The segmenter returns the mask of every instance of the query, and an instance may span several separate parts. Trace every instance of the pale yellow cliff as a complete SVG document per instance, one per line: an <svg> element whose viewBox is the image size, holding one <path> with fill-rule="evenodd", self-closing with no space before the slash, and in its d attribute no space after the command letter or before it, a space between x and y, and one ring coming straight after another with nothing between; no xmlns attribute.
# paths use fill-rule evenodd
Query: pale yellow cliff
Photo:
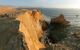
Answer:
<svg viewBox="0 0 80 50"><path fill-rule="evenodd" d="M40 48L44 48L44 45L39 42L39 38L41 37L43 33L42 28L40 24L40 21L44 19L43 18L40 12L36 11L28 10L27 11L17 16L16 20L19 20L20 22L19 29L20 33L21 31L23 36L23 40L25 43L25 48L27 44L27 47L28 45L29 50L39 50Z"/></svg>

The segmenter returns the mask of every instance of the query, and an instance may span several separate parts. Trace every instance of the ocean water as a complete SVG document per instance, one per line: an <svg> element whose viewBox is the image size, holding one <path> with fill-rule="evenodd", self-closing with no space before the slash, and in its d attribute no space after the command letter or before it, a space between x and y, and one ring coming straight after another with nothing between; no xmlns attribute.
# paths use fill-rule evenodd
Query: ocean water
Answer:
<svg viewBox="0 0 80 50"><path fill-rule="evenodd" d="M80 9L60 9L48 8L42 8L40 9L43 15L44 15L46 20L50 21L51 18L56 18L54 17L61 15L59 14L63 14L64 15L66 20L70 21L70 23L71 25L80 26Z"/></svg>
<svg viewBox="0 0 80 50"><path fill-rule="evenodd" d="M63 34L66 33L67 34L67 37L65 38L66 39L61 42L62 44L66 45L67 47L71 48L70 50L80 50L80 9L52 9L52 8L41 8L40 10L41 10L42 14L44 15L44 19L50 22L51 18L55 18L56 16L59 16L60 14L63 14L65 17L66 20L69 21L71 26L68 27L64 29L63 30L62 32ZM59 30L56 31L60 34L60 32L58 32ZM54 35L54 33L52 33ZM54 31L54 30L53 30ZM55 33L56 34L56 33ZM76 34L75 34L76 33Z"/></svg>

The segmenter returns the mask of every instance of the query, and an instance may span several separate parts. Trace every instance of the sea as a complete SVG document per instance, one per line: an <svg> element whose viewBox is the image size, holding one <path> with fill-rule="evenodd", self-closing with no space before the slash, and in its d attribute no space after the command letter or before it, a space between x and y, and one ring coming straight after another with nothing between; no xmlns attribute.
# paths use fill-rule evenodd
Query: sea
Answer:
<svg viewBox="0 0 80 50"><path fill-rule="evenodd" d="M52 35L54 35L55 37L60 38L56 34L59 34L60 36L63 37L60 35L60 33L62 34L66 34L68 36L64 40L60 41L60 44L65 46L68 47L69 49L67 49L67 50L80 50L80 9L38 8L41 12L45 20L48 22L50 22L51 21L51 18L54 18L60 15L60 14L63 14L66 20L70 22L69 24L70 24L70 26L66 28L63 28L63 29L58 29L57 31L52 30L51 32L53 32ZM24 9L28 9L28 8L24 8ZM31 8L31 9L35 9L35 8ZM65 48L64 50L66 50ZM61 33L60 30L61 30ZM30 8L29 9L30 9ZM46 41L46 40L45 40Z"/></svg>
<svg viewBox="0 0 80 50"><path fill-rule="evenodd" d="M50 22L51 18L54 18L60 15L61 14L63 14L66 20L70 22L69 24L71 25L62 32L67 34L67 38L61 42L63 43L61 44L67 44L65 45L69 47L73 49L69 49L71 50L80 50L80 9L65 9L51 8L40 8L40 12L41 11L43 15L45 20L49 22ZM58 33L60 33L59 31ZM53 29L53 31L54 31L54 30ZM65 33L65 31L66 31L66 32ZM54 36L54 33L53 34ZM56 33L55 32L55 34L56 34Z"/></svg>
<svg viewBox="0 0 80 50"><path fill-rule="evenodd" d="M40 9L42 13L43 14L45 19L48 21L50 21L51 18L54 18L60 15L61 14L63 14L64 15L66 20L70 21L70 23L71 25L80 26L80 9L64 9L52 8L42 8Z"/></svg>

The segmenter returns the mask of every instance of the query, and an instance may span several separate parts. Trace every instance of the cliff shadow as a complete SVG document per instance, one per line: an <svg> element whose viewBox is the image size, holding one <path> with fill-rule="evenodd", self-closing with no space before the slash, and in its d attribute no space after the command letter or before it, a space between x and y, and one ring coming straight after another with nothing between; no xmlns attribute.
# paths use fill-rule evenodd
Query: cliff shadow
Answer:
<svg viewBox="0 0 80 50"><path fill-rule="evenodd" d="M9 20L5 19L7 20L0 20L0 50L25 50L23 47L22 36L18 30L19 30L19 26L20 22L16 20Z"/></svg>

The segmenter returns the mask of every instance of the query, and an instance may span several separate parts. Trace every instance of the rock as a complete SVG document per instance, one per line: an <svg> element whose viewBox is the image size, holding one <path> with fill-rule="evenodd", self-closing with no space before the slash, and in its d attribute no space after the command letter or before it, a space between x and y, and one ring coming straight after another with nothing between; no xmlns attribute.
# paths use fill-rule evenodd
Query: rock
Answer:
<svg viewBox="0 0 80 50"><path fill-rule="evenodd" d="M0 6L0 18L15 18L18 12L18 10L14 8L6 6L2 6L1 8Z"/></svg>
<svg viewBox="0 0 80 50"><path fill-rule="evenodd" d="M45 30L47 29L49 25L47 21L43 20L44 21L40 21L41 25L42 25L42 29Z"/></svg>
<svg viewBox="0 0 80 50"><path fill-rule="evenodd" d="M69 21L65 21L67 20L63 17L65 16L61 14L61 15L55 18L52 18L50 23L51 25L56 24L61 24L65 25L69 23Z"/></svg>
<svg viewBox="0 0 80 50"><path fill-rule="evenodd" d="M41 48L38 50L54 50L52 46L50 46L45 48Z"/></svg>
<svg viewBox="0 0 80 50"><path fill-rule="evenodd" d="M17 16L16 20L20 21L19 31L23 33L21 34L25 37L23 37L24 41L27 45L29 49L30 50L39 50L40 48L44 48L45 47L44 44L42 44L39 40L40 37L44 35L42 34L43 32L42 27L40 23L41 20L42 22L43 18L40 12L36 11L28 10L27 11ZM26 49L26 46L25 47Z"/></svg>
<svg viewBox="0 0 80 50"><path fill-rule="evenodd" d="M63 40L67 37L65 31L63 29L59 29L57 30L53 30L49 32L48 36L47 36L50 41L50 42L54 44L59 42Z"/></svg>
<svg viewBox="0 0 80 50"><path fill-rule="evenodd" d="M28 10L24 12L19 12L21 13L17 14L18 15L13 17L17 17L15 19L7 18L1 18L6 16L8 15L4 15L7 13L8 12L12 12L14 11L8 11L8 9L7 10L4 8L2 8L0 10L3 10L2 12L3 12L2 14L1 12L0 26L0 50L39 50L41 48L45 48L44 44L42 44L39 40L40 37L43 36L42 24L41 26L40 21L43 21L43 18L40 12L38 11ZM6 11L6 13L5 14L3 14L5 11ZM19 34L21 35L23 36L19 36ZM6 10L4 11L3 9L4 9ZM43 23L45 23L44 21ZM10 10L10 7L9 9Z"/></svg>
<svg viewBox="0 0 80 50"><path fill-rule="evenodd" d="M78 39L80 39L80 32L77 32L73 33L73 36Z"/></svg>
<svg viewBox="0 0 80 50"><path fill-rule="evenodd" d="M23 44L22 36L21 33L18 30L19 29L19 24L21 23L18 21L17 20L2 19L2 20L0 19L0 50L25 50L25 48ZM28 50L28 48L26 47L27 49ZM27 45L26 46L27 46Z"/></svg>
<svg viewBox="0 0 80 50"><path fill-rule="evenodd" d="M66 46L66 45L61 44L57 43L59 44L52 44L52 45L45 48L38 49L41 50L71 50L71 48Z"/></svg>
<svg viewBox="0 0 80 50"><path fill-rule="evenodd" d="M4 6L0 7L0 14L12 13L14 12L15 14L16 10L16 9L13 8L8 6Z"/></svg>
<svg viewBox="0 0 80 50"><path fill-rule="evenodd" d="M65 31L66 33L66 28L69 24L68 25L69 22L63 17L65 16L61 14L61 15L55 18L52 18L49 26L48 36L48 40L49 39L51 43L57 43L63 40L65 40L63 39L67 37Z"/></svg>

